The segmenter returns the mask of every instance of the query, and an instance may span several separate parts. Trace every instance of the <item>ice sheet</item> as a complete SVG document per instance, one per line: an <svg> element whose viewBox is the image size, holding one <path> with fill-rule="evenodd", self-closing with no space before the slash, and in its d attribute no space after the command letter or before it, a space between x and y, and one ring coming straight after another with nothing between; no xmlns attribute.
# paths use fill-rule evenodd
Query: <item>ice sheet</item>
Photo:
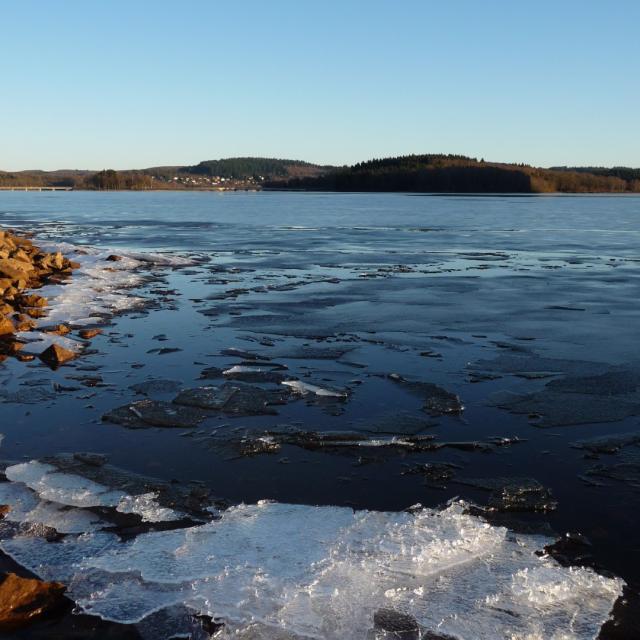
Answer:
<svg viewBox="0 0 640 640"><path fill-rule="evenodd" d="M37 539L18 538L2 542L2 548L19 562L47 578L61 580L69 584L69 595L85 610L110 620L133 623L169 605L181 603L201 613L224 618L229 624L229 637L240 629L266 629L275 634L342 640L371 637L374 612L384 607L411 615L423 628L465 640L479 638L582 640L596 638L624 584L619 579L603 577L586 568L564 568L548 557L539 557L534 552L551 541L546 537L515 534L465 513L463 503L454 503L445 509L396 513L357 511L336 507L316 507L263 502L234 507L222 513L220 520L186 529L148 532L127 543L103 533L88 534L56 544Z"/></svg>

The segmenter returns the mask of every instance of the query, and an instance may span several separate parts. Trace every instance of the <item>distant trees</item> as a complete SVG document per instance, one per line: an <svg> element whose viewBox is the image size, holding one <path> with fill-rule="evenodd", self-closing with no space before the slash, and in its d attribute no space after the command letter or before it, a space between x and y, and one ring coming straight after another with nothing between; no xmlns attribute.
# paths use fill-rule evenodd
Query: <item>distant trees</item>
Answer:
<svg viewBox="0 0 640 640"><path fill-rule="evenodd" d="M95 189L102 190L117 190L121 188L121 183L119 174L115 170L110 169L106 170L103 170L94 174L90 179L90 183Z"/></svg>
<svg viewBox="0 0 640 640"><path fill-rule="evenodd" d="M135 190L143 190L153 188L153 177L144 173L135 171L119 172L111 169L107 169L96 173L91 176L88 182L88 187L99 190L118 190L122 189Z"/></svg>
<svg viewBox="0 0 640 640"><path fill-rule="evenodd" d="M605 167L564 167L552 167L551 170L558 171L580 173L586 173L599 176L614 177L630 182L636 180L640 180L640 168L619 167L613 167L609 168Z"/></svg>

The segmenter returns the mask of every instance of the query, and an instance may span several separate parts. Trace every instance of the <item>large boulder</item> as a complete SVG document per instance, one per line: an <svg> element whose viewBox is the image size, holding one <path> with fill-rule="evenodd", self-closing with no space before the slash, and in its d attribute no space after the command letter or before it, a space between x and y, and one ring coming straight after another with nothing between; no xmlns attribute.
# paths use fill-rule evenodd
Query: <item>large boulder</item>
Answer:
<svg viewBox="0 0 640 640"><path fill-rule="evenodd" d="M61 365L75 358L76 356L75 352L64 348L57 344L53 344L42 352L39 357L43 362L52 368L56 368Z"/></svg>

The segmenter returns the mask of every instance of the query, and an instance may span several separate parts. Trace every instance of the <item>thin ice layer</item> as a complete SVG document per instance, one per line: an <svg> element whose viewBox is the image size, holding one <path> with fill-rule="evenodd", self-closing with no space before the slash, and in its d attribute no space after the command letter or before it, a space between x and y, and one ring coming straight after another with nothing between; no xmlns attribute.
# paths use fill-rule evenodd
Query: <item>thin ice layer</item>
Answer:
<svg viewBox="0 0 640 640"><path fill-rule="evenodd" d="M441 511L426 509L417 513L354 512L344 508L261 503L230 508L218 521L182 530L146 533L129 542L117 542L100 534L65 540L64 554L50 542L33 543L18 539L3 543L3 549L29 568L46 567L46 579L60 579L69 583L69 592L82 608L110 620L132 623L178 600L202 613L224 617L235 628L258 622L274 631L329 640L366 638L373 625L373 614L381 608L390 608L414 617L422 628L463 639L488 638L585 640L595 638L622 589L622 580L601 576L586 568L564 568L548 557L540 558L534 552L551 540L540 536L517 535L464 513L464 505L456 503Z"/></svg>

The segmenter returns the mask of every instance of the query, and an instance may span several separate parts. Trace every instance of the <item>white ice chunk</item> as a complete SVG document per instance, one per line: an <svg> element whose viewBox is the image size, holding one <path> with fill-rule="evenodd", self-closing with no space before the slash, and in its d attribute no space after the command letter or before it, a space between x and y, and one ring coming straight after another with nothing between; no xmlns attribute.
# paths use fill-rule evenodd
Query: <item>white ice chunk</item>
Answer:
<svg viewBox="0 0 640 640"><path fill-rule="evenodd" d="M98 516L84 510L66 507L53 503L40 501L37 495L23 484L14 482L0 482L0 504L8 505L10 509L3 519L12 522L36 524L54 528L60 533L81 533L96 530L106 525Z"/></svg>
<svg viewBox="0 0 640 640"><path fill-rule="evenodd" d="M122 513L133 513L141 516L143 521L150 522L158 522L179 520L186 515L172 509L161 506L157 501L158 494L155 492L151 492L134 496L124 496L117 505L116 510Z"/></svg>
<svg viewBox="0 0 640 640"><path fill-rule="evenodd" d="M344 398L348 394L344 391L325 388L298 380L288 380L281 383L291 388L302 395L314 394L318 396L329 397L335 397Z"/></svg>
<svg viewBox="0 0 640 640"><path fill-rule="evenodd" d="M21 482L29 486L36 484L41 481L46 474L56 471L56 468L52 465L39 462L40 461L32 460L31 461L10 466L6 468L5 473L7 479L13 482Z"/></svg>
<svg viewBox="0 0 640 640"><path fill-rule="evenodd" d="M232 375L238 373L254 372L257 373L268 372L271 370L263 367L255 366L239 365L235 365L223 371L223 375Z"/></svg>
<svg viewBox="0 0 640 640"><path fill-rule="evenodd" d="M9 480L16 482L22 482L32 489L43 499L65 505L80 507L91 507L96 506L115 507L126 494L117 490L113 490L105 486L78 475L59 472L53 465L45 464L35 461L26 462L6 468L6 475Z"/></svg>

